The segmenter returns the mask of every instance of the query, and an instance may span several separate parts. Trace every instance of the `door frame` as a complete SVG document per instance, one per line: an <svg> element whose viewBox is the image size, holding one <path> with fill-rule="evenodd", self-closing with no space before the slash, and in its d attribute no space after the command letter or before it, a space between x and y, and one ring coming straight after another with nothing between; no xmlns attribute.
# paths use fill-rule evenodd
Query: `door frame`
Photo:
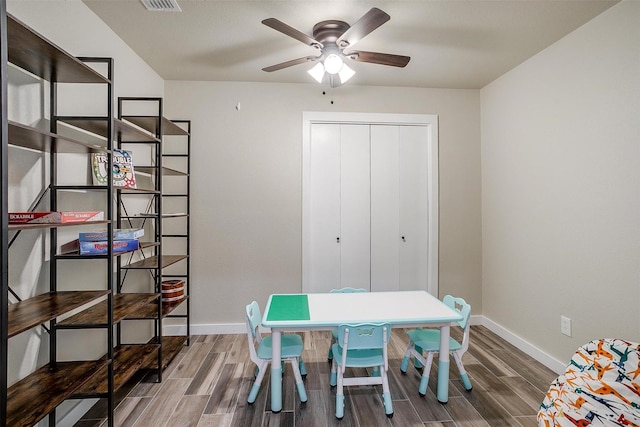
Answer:
<svg viewBox="0 0 640 427"><path fill-rule="evenodd" d="M311 129L312 124L324 123L331 124L350 124L424 126L428 128L428 157L427 170L429 183L427 196L429 225L427 268L428 273L426 290L431 294L438 297L438 267L439 229L438 156L438 115L412 114L362 113L340 112L303 112L302 181L302 292L308 292L310 253L309 255L310 239L310 229L307 225L310 212L311 201L309 192L310 178L310 168L308 167L310 159Z"/></svg>

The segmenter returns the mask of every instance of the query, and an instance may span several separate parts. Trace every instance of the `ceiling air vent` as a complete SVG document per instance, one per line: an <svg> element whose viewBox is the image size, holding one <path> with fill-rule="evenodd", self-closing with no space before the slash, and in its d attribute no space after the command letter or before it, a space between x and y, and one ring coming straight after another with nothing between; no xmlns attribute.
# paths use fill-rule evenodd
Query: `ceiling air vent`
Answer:
<svg viewBox="0 0 640 427"><path fill-rule="evenodd" d="M176 0L141 0L146 9L152 11L177 12L181 12L181 9L178 4Z"/></svg>

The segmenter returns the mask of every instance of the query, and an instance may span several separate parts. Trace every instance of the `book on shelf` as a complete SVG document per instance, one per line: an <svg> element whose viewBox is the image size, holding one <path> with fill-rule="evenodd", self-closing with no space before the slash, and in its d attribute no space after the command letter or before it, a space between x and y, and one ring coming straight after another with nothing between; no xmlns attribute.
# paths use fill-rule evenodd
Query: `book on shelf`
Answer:
<svg viewBox="0 0 640 427"><path fill-rule="evenodd" d="M114 229L112 233L113 240L127 240L138 239L144 235L144 228L128 228L126 229ZM89 232L80 232L78 238L81 241L106 241L108 236L107 230L103 231Z"/></svg>
<svg viewBox="0 0 640 427"><path fill-rule="evenodd" d="M91 158L91 166L94 185L108 185L107 181L110 171L113 179L113 186L119 188L136 188L136 182L133 162L132 157L132 153L128 151L119 149L113 149L112 154L112 164L110 168L108 164L108 155L105 153L92 153Z"/></svg>
<svg viewBox="0 0 640 427"><path fill-rule="evenodd" d="M105 241L82 241L76 239L61 246L60 253L63 254L67 254L79 252L80 255L94 255L107 254L108 250L108 243ZM123 240L116 240L112 241L113 253L119 253L133 251L139 249L139 239L125 239Z"/></svg>
<svg viewBox="0 0 640 427"><path fill-rule="evenodd" d="M53 224L60 223L79 223L95 221L99 221L104 219L104 212L100 211L67 211L63 212L9 212L8 215L10 224L44 224L49 223Z"/></svg>

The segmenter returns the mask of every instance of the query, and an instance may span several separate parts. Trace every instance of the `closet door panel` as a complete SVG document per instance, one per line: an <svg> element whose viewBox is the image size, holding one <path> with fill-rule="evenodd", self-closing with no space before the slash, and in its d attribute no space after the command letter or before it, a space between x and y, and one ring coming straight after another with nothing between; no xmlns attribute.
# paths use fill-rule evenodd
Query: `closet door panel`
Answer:
<svg viewBox="0 0 640 427"><path fill-rule="evenodd" d="M370 289L370 162L369 125L340 125L340 158L341 156L340 175L340 286L360 287Z"/></svg>
<svg viewBox="0 0 640 427"><path fill-rule="evenodd" d="M311 128L310 161L310 199L309 222L310 226L309 249L310 256L308 292L326 292L340 284L340 245L337 241L340 235L340 129L338 125L324 124L313 124Z"/></svg>
<svg viewBox="0 0 640 427"><path fill-rule="evenodd" d="M400 130L399 158L400 164L400 177L399 181L400 197L399 211L400 219L400 258L399 277L401 290L427 289L428 283L427 267L428 263L428 172L427 168L428 154L428 135L426 127L412 126L401 126Z"/></svg>
<svg viewBox="0 0 640 427"><path fill-rule="evenodd" d="M372 125L371 130L371 291L388 291L399 290L399 245L400 241L399 222L399 201L400 197L399 182L399 152L400 135L398 126L382 125Z"/></svg>

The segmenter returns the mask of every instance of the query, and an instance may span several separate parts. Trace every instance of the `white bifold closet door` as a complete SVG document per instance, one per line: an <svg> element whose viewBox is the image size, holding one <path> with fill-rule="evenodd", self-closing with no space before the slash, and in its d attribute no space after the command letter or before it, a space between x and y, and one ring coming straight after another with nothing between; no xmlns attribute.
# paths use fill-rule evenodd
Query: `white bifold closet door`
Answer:
<svg viewBox="0 0 640 427"><path fill-rule="evenodd" d="M311 126L309 161L309 183L310 201L309 218L305 218L305 227L309 227L309 268L308 282L304 286L306 292L322 292L346 286L361 287L373 291L427 289L427 254L428 240L427 169L428 151L426 126L352 124L315 124Z"/></svg>

